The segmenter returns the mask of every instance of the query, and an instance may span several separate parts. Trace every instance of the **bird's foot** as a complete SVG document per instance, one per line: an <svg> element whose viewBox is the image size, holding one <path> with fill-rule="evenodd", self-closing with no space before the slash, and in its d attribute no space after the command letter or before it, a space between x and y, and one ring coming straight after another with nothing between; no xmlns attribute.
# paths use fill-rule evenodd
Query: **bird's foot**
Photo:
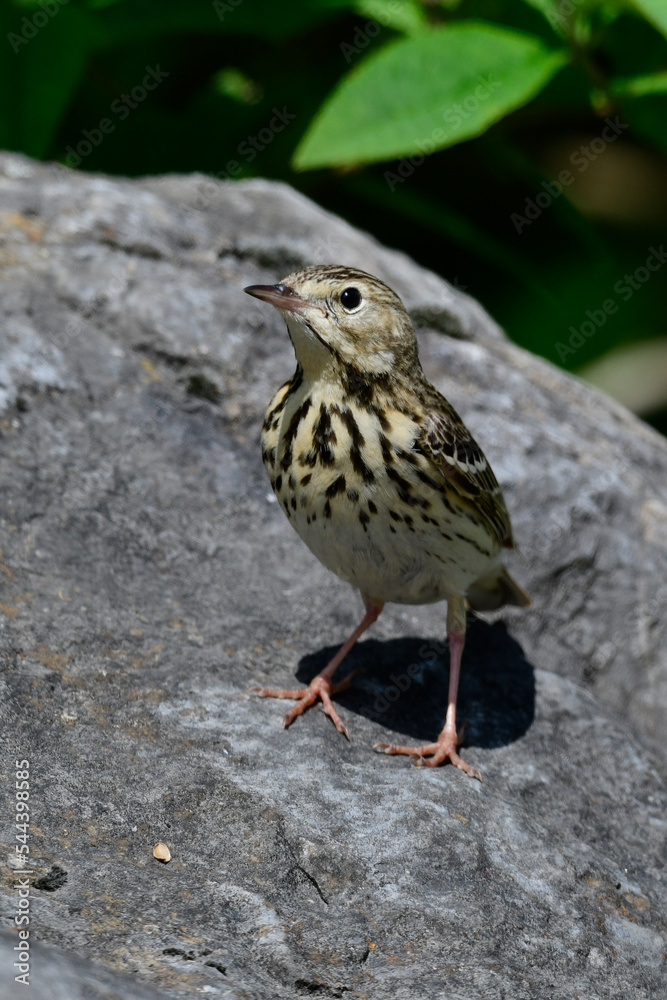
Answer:
<svg viewBox="0 0 667 1000"><path fill-rule="evenodd" d="M325 714L330 717L338 731L350 739L347 728L336 711L330 696L349 688L354 671L343 680L333 685L329 678L318 674L306 688L292 689L278 689L257 687L251 688L262 698L269 697L285 699L296 699L297 703L284 717L284 726L288 727L296 717L302 714L320 698Z"/></svg>
<svg viewBox="0 0 667 1000"><path fill-rule="evenodd" d="M415 762L416 766L435 767L448 761L472 777L482 781L481 773L475 768L468 764L459 756L457 749L463 739L463 735L457 736L456 730L446 726L443 730L435 743L414 747L394 744L380 743L374 745L373 749L388 755L410 755L416 758Z"/></svg>

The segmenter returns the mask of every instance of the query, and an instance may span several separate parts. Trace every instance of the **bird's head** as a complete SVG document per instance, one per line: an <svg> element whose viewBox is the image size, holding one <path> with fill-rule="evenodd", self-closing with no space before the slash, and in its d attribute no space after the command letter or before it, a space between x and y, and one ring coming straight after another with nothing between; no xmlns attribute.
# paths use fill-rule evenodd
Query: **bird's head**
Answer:
<svg viewBox="0 0 667 1000"><path fill-rule="evenodd" d="M341 266L330 265L308 267L290 274L275 285L252 285L245 288L245 292L271 304L282 312L299 362L306 376L314 379L350 369L370 378L410 371L418 363L416 338L411 322L401 301L391 289L378 279L360 270Z"/></svg>

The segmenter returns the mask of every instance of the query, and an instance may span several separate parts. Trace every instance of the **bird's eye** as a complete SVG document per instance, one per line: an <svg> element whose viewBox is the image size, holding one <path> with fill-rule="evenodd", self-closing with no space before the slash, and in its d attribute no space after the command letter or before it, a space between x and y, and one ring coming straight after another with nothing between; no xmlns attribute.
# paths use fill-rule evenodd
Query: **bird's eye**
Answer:
<svg viewBox="0 0 667 1000"><path fill-rule="evenodd" d="M354 311L360 306L362 299L360 291L355 287L347 287L342 292L340 296L341 303L346 310L347 311Z"/></svg>

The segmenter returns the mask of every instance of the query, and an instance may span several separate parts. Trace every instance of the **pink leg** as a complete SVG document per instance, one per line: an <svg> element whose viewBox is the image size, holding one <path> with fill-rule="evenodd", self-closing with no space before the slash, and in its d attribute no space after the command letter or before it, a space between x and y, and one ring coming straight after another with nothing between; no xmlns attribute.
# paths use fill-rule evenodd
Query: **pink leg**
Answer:
<svg viewBox="0 0 667 1000"><path fill-rule="evenodd" d="M307 688L293 689L277 689L256 687L252 688L261 697L268 697L297 699L297 704L284 716L284 726L287 727L320 697L325 713L331 718L337 729L349 739L348 731L335 709L331 699L331 695L349 688L353 673L337 684L331 684L331 678L342 661L369 626L376 621L383 607L383 603L371 601L362 595L366 610L364 618L328 664L310 683Z"/></svg>
<svg viewBox="0 0 667 1000"><path fill-rule="evenodd" d="M481 780L481 774L458 755L457 748L461 741L457 734L456 721L456 706L461 660L465 639L465 603L463 598L453 598L448 603L448 637L450 649L450 674L447 711L445 724L436 742L416 747L382 743L376 744L374 748L386 754L393 755L400 754L416 756L416 765L434 767L448 760L470 776Z"/></svg>

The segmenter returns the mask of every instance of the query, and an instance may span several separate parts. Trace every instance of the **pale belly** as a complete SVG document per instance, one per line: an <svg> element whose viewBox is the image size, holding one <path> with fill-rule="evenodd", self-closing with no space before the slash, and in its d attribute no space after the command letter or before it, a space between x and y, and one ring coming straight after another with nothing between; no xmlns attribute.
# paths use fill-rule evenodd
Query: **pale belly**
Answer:
<svg viewBox="0 0 667 1000"><path fill-rule="evenodd" d="M415 425L398 413L391 416L391 457L376 415L356 414L353 423L344 405L327 398L326 405L311 392L307 412L299 418L305 394L297 394L264 428L262 436L263 457L275 493L290 522L314 555L328 568L374 601L416 604L436 602L454 595L465 595L468 587L500 562L500 549L470 509L460 505L434 481L422 482L416 456L409 461L399 458L401 451L410 454L415 434ZM273 400L268 412L280 405L282 388ZM326 408L324 431L319 423Z"/></svg>
<svg viewBox="0 0 667 1000"><path fill-rule="evenodd" d="M461 541L446 542L436 536L434 527L415 524L412 532L404 525L397 524L395 533L391 533L382 515L370 521L365 532L361 527L357 517L338 516L320 526L320 519L310 525L298 510L291 522L302 539L325 566L369 597L377 601L407 604L422 604L436 602L455 594L464 595L470 585L500 562L500 555L490 558L477 553L471 554L469 546Z"/></svg>

